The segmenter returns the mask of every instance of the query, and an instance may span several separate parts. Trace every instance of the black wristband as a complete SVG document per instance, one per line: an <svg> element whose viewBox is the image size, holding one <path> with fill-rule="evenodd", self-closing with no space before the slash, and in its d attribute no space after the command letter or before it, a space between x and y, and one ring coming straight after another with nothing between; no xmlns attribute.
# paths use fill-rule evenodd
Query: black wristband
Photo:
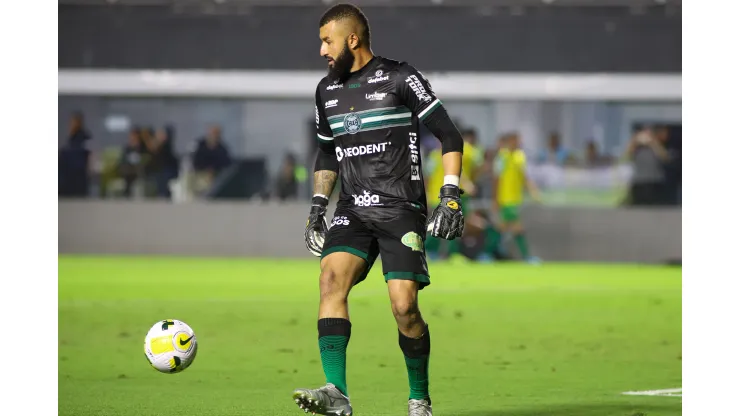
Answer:
<svg viewBox="0 0 740 416"><path fill-rule="evenodd" d="M444 185L440 188L440 193L439 198L445 198L443 197L454 198L460 198L460 195L464 192L457 186L448 184Z"/></svg>
<svg viewBox="0 0 740 416"><path fill-rule="evenodd" d="M316 195L312 197L312 205L318 205L324 207L328 206L328 199L322 196L320 196Z"/></svg>

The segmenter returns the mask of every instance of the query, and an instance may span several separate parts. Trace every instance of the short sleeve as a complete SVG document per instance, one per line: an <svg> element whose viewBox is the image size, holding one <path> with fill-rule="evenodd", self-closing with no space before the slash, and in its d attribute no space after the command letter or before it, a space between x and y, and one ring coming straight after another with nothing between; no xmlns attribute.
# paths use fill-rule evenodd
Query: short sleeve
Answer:
<svg viewBox="0 0 740 416"><path fill-rule="evenodd" d="M398 90L397 94L401 99L403 104L407 107L421 120L428 116L433 111L442 105L440 101L435 95L429 82L424 75L409 64L402 63L399 72L399 77L396 87Z"/></svg>
<svg viewBox="0 0 740 416"><path fill-rule="evenodd" d="M325 142L333 142L333 137L332 132L330 126L326 117L324 109L321 103L320 92L320 83L317 87L315 95L315 112L316 134L317 139L320 143Z"/></svg>

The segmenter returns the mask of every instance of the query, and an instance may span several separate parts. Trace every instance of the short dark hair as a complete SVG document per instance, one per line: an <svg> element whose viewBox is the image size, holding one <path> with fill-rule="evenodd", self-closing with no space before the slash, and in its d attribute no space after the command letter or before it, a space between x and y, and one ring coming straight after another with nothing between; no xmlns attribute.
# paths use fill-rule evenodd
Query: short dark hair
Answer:
<svg viewBox="0 0 740 416"><path fill-rule="evenodd" d="M344 19L351 19L360 25L361 29L360 38L360 44L370 47L371 42L370 31L370 26L367 18L361 10L355 5L345 3L341 3L333 6L326 11L321 17L319 27L322 27L332 21Z"/></svg>

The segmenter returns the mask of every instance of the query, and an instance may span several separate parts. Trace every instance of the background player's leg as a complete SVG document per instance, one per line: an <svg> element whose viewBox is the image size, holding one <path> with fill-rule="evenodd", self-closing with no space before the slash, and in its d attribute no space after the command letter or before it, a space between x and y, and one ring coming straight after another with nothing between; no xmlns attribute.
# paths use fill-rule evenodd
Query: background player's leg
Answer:
<svg viewBox="0 0 740 416"><path fill-rule="evenodd" d="M483 247L482 251L478 257L478 261L483 262L493 262L499 250L500 238L500 234L493 225L487 224L483 230Z"/></svg>
<svg viewBox="0 0 740 416"><path fill-rule="evenodd" d="M510 229L522 257L525 259L529 257L529 252L528 245L526 239L524 235L524 231L523 226L519 220L510 224Z"/></svg>
<svg viewBox="0 0 740 416"><path fill-rule="evenodd" d="M531 255L529 248L528 242L525 236L524 228L520 220L518 219L510 224L510 229L513 235L518 248L523 259L528 262L534 264L539 263L539 259Z"/></svg>
<svg viewBox="0 0 740 416"><path fill-rule="evenodd" d="M427 257L431 260L435 260L439 258L439 252L441 243L440 239L434 237L428 236L425 241L425 250Z"/></svg>
<svg viewBox="0 0 740 416"><path fill-rule="evenodd" d="M346 379L346 351L351 333L351 324L349 320L347 297L354 283L366 270L367 264L365 260L353 254L345 252L335 252L324 257L321 262L320 289L320 301L318 321L319 345L323 369L328 383L333 383L343 394L348 395Z"/></svg>
<svg viewBox="0 0 740 416"><path fill-rule="evenodd" d="M405 359L409 381L410 392L409 399L429 399L429 374L428 370L430 351L430 339L429 330L421 315L418 305L418 282L411 280L392 279L387 281L393 314L397 322L399 334L399 344Z"/></svg>
<svg viewBox="0 0 740 416"><path fill-rule="evenodd" d="M447 259L452 262L458 262L460 263L467 262L468 259L461 253L461 242L459 238L454 240L447 241Z"/></svg>

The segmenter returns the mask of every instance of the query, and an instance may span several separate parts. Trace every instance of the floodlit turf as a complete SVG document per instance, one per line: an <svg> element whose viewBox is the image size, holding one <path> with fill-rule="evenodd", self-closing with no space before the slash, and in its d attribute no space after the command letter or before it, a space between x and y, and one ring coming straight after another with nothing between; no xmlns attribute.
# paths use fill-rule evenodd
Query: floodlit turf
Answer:
<svg viewBox="0 0 740 416"><path fill-rule="evenodd" d="M146 415L303 415L290 398L295 387L314 387L324 384L317 344L318 261L81 257L59 257L59 415ZM421 292L420 305L432 333L431 388L435 416L664 416L681 414L681 397L623 396L620 392L681 387L681 268L580 265L476 265L454 266L431 263L432 285ZM380 266L350 294L352 334L348 352L348 384L356 415L405 415L408 389L406 372ZM174 375L158 373L147 364L143 351L143 338L151 325L166 317L183 320L194 328L200 345L197 359L187 371Z"/></svg>

